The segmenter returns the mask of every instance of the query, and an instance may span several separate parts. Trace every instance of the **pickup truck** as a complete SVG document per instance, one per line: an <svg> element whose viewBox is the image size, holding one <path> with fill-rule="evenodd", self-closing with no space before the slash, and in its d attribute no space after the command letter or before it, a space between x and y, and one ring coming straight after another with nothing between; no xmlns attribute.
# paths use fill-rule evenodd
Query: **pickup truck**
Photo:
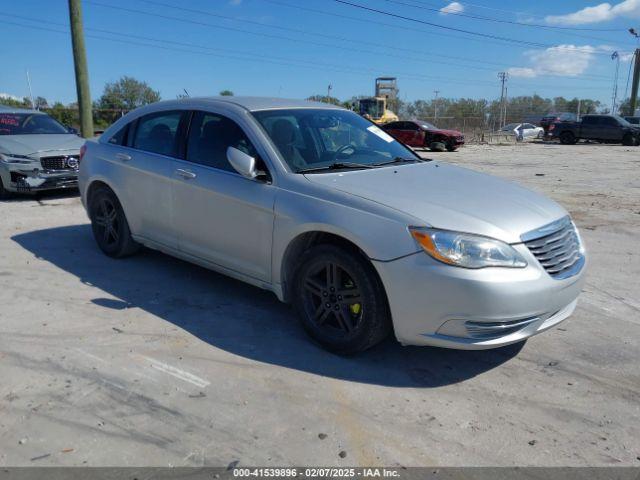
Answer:
<svg viewBox="0 0 640 480"><path fill-rule="evenodd" d="M638 145L640 142L640 126L633 125L620 116L610 115L584 115L581 121L573 122L557 122L551 125L549 132L552 138L558 138L562 144L569 145L574 144L580 140L591 140L603 143L621 143L628 146Z"/></svg>

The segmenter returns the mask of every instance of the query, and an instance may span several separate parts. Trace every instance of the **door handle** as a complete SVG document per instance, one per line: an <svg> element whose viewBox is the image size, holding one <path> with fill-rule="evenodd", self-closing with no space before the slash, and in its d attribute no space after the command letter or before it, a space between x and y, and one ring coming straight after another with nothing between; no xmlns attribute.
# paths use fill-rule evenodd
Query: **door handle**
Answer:
<svg viewBox="0 0 640 480"><path fill-rule="evenodd" d="M177 175L185 179L192 179L196 178L196 174L193 172L189 170L182 169L178 169L175 171L176 175Z"/></svg>
<svg viewBox="0 0 640 480"><path fill-rule="evenodd" d="M132 159L133 158L129 155L124 153L117 153L116 156L117 159L123 161L128 161Z"/></svg>

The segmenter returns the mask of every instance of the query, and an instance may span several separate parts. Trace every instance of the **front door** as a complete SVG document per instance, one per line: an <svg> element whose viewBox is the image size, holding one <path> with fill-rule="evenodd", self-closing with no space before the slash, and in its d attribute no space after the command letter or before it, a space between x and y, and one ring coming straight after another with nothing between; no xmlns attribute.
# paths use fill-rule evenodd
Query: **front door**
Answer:
<svg viewBox="0 0 640 480"><path fill-rule="evenodd" d="M266 181L248 179L238 174L229 163L226 156L226 149L230 146L240 149L257 158L258 154L246 135L234 121L220 114L198 111L193 113L189 129L185 160L176 160L174 195L175 226L177 231L179 249L185 253L265 282L271 282L271 252L274 215L275 187Z"/></svg>

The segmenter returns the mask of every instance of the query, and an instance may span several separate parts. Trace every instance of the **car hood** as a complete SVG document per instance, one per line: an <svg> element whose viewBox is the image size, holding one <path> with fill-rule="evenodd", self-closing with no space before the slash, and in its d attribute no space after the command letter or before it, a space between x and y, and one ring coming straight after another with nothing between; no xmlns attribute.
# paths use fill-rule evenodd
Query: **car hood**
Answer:
<svg viewBox="0 0 640 480"><path fill-rule="evenodd" d="M461 132L453 130L439 129L432 129L427 131L437 134L442 134L444 135L457 137L458 136L464 136Z"/></svg>
<svg viewBox="0 0 640 480"><path fill-rule="evenodd" d="M84 139L74 134L34 134L30 135L6 135L0 136L0 153L20 155L32 155L45 152L58 151L78 151L85 141Z"/></svg>
<svg viewBox="0 0 640 480"><path fill-rule="evenodd" d="M430 162L374 169L305 175L309 181L379 203L414 217L418 226L422 225L489 236L510 243L519 243L521 235L566 216L567 212L554 201L518 185L492 176L441 163Z"/></svg>

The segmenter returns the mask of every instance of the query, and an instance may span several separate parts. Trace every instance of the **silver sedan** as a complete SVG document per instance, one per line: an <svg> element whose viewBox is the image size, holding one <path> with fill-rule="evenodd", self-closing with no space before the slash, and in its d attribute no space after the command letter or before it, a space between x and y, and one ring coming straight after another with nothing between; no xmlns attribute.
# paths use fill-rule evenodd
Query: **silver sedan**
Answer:
<svg viewBox="0 0 640 480"><path fill-rule="evenodd" d="M122 257L135 253L142 244L274 292L280 300L293 304L307 333L325 348L340 353L354 353L371 347L392 333L404 345L432 345L463 349L491 348L518 342L557 325L573 312L584 280L586 257L579 233L566 211L552 200L501 179L438 162L423 160L369 121L349 111L321 103L258 98L221 97L162 102L135 110L116 122L96 141L88 141L82 152L79 177L81 194L99 248L110 257Z"/></svg>

